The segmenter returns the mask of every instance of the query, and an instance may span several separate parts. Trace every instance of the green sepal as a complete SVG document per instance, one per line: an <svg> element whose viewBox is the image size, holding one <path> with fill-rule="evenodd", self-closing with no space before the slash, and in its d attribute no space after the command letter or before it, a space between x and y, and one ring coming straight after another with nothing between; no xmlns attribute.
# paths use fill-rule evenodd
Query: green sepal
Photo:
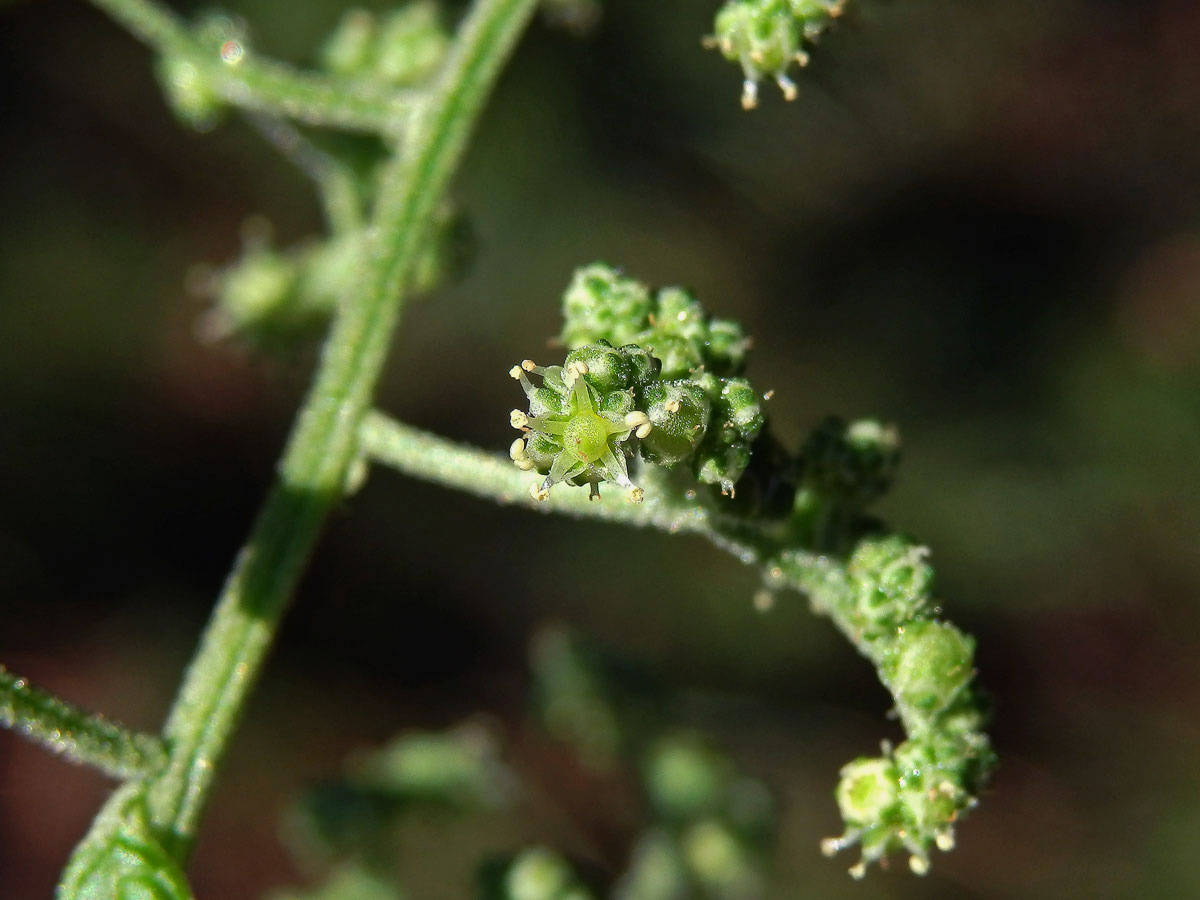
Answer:
<svg viewBox="0 0 1200 900"><path fill-rule="evenodd" d="M572 348L604 339L614 346L633 344L648 325L652 307L648 289L638 281L624 277L616 270L600 262L577 270L563 297L562 307L564 320L562 338L567 347Z"/></svg>
<svg viewBox="0 0 1200 900"><path fill-rule="evenodd" d="M895 699L897 710L910 736L918 736L935 727L937 715L948 708L969 683L974 674L973 664L974 640L949 624L918 619L904 625L892 642L881 667L881 674Z"/></svg>
<svg viewBox="0 0 1200 900"><path fill-rule="evenodd" d="M182 123L199 132L209 131L219 122L225 107L224 102L212 87L199 66L190 57L172 54L164 54L155 60L155 73L171 110Z"/></svg>
<svg viewBox="0 0 1200 900"><path fill-rule="evenodd" d="M934 610L932 595L934 584L934 570L927 560L928 549L911 543L897 534L860 541L846 565L852 589L853 608L847 610L847 617L858 630L862 639L871 640L895 635L899 627L910 620L931 615Z"/></svg>
<svg viewBox="0 0 1200 900"><path fill-rule="evenodd" d="M595 342L572 349L567 353L563 368L568 369L573 365L585 364L586 368L585 380L602 395L621 390L626 390L633 386L633 369L629 359L622 351L616 349L606 340L600 339Z"/></svg>
<svg viewBox="0 0 1200 900"><path fill-rule="evenodd" d="M641 402L654 428L641 442L641 455L649 462L666 467L671 467L690 458L707 433L711 407L703 390L692 382L684 380L669 382L657 382L646 387L641 392Z"/></svg>

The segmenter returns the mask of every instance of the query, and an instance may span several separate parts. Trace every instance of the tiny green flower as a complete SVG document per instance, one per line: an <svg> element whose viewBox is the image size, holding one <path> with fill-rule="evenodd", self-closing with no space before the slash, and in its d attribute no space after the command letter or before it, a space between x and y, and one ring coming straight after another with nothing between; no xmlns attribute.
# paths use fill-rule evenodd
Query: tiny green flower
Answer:
<svg viewBox="0 0 1200 900"><path fill-rule="evenodd" d="M593 498L599 498L599 484L609 480L626 489L631 500L640 503L645 493L629 479L627 457L631 450L625 443L634 435L644 439L653 428L647 413L632 409L632 392L638 371L646 372L639 348L616 350L604 341L573 351L565 366L542 367L527 359L510 370L510 376L519 381L530 403L529 414L516 409L510 413L510 424L525 434L510 446L510 456L519 469L535 469L547 477L530 487L535 500L546 500L552 487L557 483L588 484ZM542 378L542 387L534 387L527 374L536 374Z"/></svg>
<svg viewBox="0 0 1200 900"><path fill-rule="evenodd" d="M744 75L742 107L750 110L757 105L759 80L769 76L777 82L786 100L793 100L797 94L796 84L785 74L793 63L803 67L809 60L802 44L817 37L830 21L841 14L845 0L730 0L716 13L714 35L705 41L707 46L716 47L725 58L740 65Z"/></svg>

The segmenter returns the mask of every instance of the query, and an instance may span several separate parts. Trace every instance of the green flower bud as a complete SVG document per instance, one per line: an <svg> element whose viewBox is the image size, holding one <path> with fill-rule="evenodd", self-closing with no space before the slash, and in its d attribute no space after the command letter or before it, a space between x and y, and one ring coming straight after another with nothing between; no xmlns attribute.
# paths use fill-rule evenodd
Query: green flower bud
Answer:
<svg viewBox="0 0 1200 900"><path fill-rule="evenodd" d="M656 327L662 334L669 334L685 340L702 341L709 335L703 306L681 287L667 287L659 290L655 297L657 304Z"/></svg>
<svg viewBox="0 0 1200 900"><path fill-rule="evenodd" d="M753 861L734 833L723 823L714 819L706 819L695 824L682 837L682 848L687 865L701 885L722 896L745 896L757 894L758 877L753 868Z"/></svg>
<svg viewBox="0 0 1200 900"><path fill-rule="evenodd" d="M679 821L720 810L724 803L731 771L730 763L725 757L691 740L675 737L663 741L653 749L646 766L646 786L652 804L659 814L670 820Z"/></svg>
<svg viewBox="0 0 1200 900"><path fill-rule="evenodd" d="M934 570L926 560L928 549L914 545L896 534L884 538L861 541L848 562L847 570L853 590L852 597L855 606L850 615L865 639L870 640L894 634L899 627L911 620L931 613Z"/></svg>
<svg viewBox="0 0 1200 900"><path fill-rule="evenodd" d="M883 494L890 485L899 459L899 435L894 427L871 420L861 420L848 425L835 416L822 422L810 436L801 454L804 482L826 499L848 503L856 507L862 507Z"/></svg>
<svg viewBox="0 0 1200 900"><path fill-rule="evenodd" d="M379 81L399 87L418 85L427 80L440 65L449 47L449 38L441 23L436 3L419 0L389 11L379 19L366 10L354 9L346 13L320 52L320 61L327 71L347 78Z"/></svg>
<svg viewBox="0 0 1200 900"><path fill-rule="evenodd" d="M690 458L706 434L709 420L710 404L703 390L691 381L654 382L642 390L640 403L647 412L653 428L642 440L641 447L643 458L655 464L670 467Z"/></svg>
<svg viewBox="0 0 1200 900"><path fill-rule="evenodd" d="M602 397L600 405L601 413L615 413L624 416L634 411L635 401L632 391L618 390Z"/></svg>
<svg viewBox="0 0 1200 900"><path fill-rule="evenodd" d="M867 758L863 757L848 764L841 770L841 776L835 795L843 819L850 828L865 828L896 820L898 816L897 804L899 799L899 772L891 760L884 758Z"/></svg>
<svg viewBox="0 0 1200 900"><path fill-rule="evenodd" d="M293 292L298 278L298 267L293 261L266 248L250 250L241 260L221 275L218 298L219 306L231 332L243 332L270 322L284 312L294 296Z"/></svg>
<svg viewBox="0 0 1200 900"><path fill-rule="evenodd" d="M498 743L486 730L476 727L465 726L443 733L423 733L407 734L397 738L362 761L353 775L352 782L356 787L381 792L389 797L403 798L409 803L419 801L436 806L464 809L501 806L509 797L513 776L501 762Z"/></svg>
<svg viewBox="0 0 1200 900"><path fill-rule="evenodd" d="M687 378L702 367L703 361L700 342L671 334L667 334L657 329L652 329L639 338L647 347L652 354L661 361L661 376L665 379L676 379Z"/></svg>
<svg viewBox="0 0 1200 900"><path fill-rule="evenodd" d="M630 344L620 348L621 352L625 355L629 362L631 371L631 387L637 388L659 379L661 371L661 361L656 358L647 350L639 346Z"/></svg>
<svg viewBox="0 0 1200 900"><path fill-rule="evenodd" d="M704 483L720 486L722 492L728 494L733 492L736 483L750 463L749 448L739 443L732 446L701 447L696 458L695 469L696 477Z"/></svg>
<svg viewBox="0 0 1200 900"><path fill-rule="evenodd" d="M949 624L918 620L905 625L895 640L883 667L883 673L896 700L897 708L910 734L931 727L935 717L952 703L973 677L973 640Z"/></svg>
<svg viewBox="0 0 1200 900"><path fill-rule="evenodd" d="M706 43L717 48L726 59L740 64L744 73L743 108L750 109L757 104L757 83L764 75L774 78L787 100L793 100L797 94L796 86L785 74L792 64L807 65L808 57L802 48L803 40L813 40L842 9L843 0L730 0L717 13L714 25L714 35Z"/></svg>
<svg viewBox="0 0 1200 900"><path fill-rule="evenodd" d="M651 301L647 288L635 280L623 277L614 268L599 263L577 270L563 297L564 324L562 334L564 343L571 348L603 339L615 346L638 343L637 339L647 326L651 310Z"/></svg>
<svg viewBox="0 0 1200 900"><path fill-rule="evenodd" d="M330 73L345 77L365 76L373 63L375 53L376 21L373 15L367 10L355 8L346 11L318 53L320 64Z"/></svg>
<svg viewBox="0 0 1200 900"><path fill-rule="evenodd" d="M750 341L736 321L723 319L713 319L709 326L705 355L709 371L716 375L727 376L737 375L743 370Z"/></svg>
<svg viewBox="0 0 1200 900"><path fill-rule="evenodd" d="M654 829L643 836L635 847L629 867L616 886L613 896L618 900L681 900L689 896L688 874L679 848L672 836L662 829Z"/></svg>
<svg viewBox="0 0 1200 900"><path fill-rule="evenodd" d="M592 896L578 881L569 864L558 853L543 847L535 847L523 851L498 873L484 873L485 885L485 897L489 900L587 900Z"/></svg>
<svg viewBox="0 0 1200 900"><path fill-rule="evenodd" d="M580 346L568 352L564 365L565 370L582 364L584 368L584 376L589 384L602 394L629 389L633 379L633 370L628 357L605 340L599 338L597 342Z"/></svg>
<svg viewBox="0 0 1200 900"><path fill-rule="evenodd" d="M725 381L721 389L720 400L716 412L735 427L741 440L748 443L758 436L765 422L759 399L746 379L734 378Z"/></svg>
<svg viewBox="0 0 1200 900"><path fill-rule="evenodd" d="M211 130L218 122L224 107L224 103L194 61L189 58L167 54L160 57L156 63L156 73L169 105L176 116L186 125L200 132Z"/></svg>
<svg viewBox="0 0 1200 900"><path fill-rule="evenodd" d="M449 37L442 25L437 3L420 1L408 3L385 14L380 23L374 68L375 76L395 86L414 86L426 81L437 69L445 57L449 46Z"/></svg>

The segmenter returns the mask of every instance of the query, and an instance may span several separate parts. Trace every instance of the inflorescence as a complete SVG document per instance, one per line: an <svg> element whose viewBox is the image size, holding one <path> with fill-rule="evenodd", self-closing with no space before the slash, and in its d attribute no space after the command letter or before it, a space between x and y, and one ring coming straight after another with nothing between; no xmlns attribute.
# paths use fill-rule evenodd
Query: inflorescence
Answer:
<svg viewBox="0 0 1200 900"><path fill-rule="evenodd" d="M749 110L757 105L759 81L764 77L773 77L787 100L795 99L797 87L786 73L793 63L803 67L810 60L803 47L815 40L843 10L845 0L730 0L716 13L714 34L705 41L706 45L717 48L726 59L740 64L744 74L742 105Z"/></svg>
<svg viewBox="0 0 1200 900"><path fill-rule="evenodd" d="M645 495L629 475L632 460L682 471L739 503L728 505L728 528L755 532L769 593L786 587L808 594L816 611L828 615L872 664L892 696L907 739L895 747L885 742L881 756L854 760L843 768L836 795L846 830L821 844L827 854L859 844L862 858L849 870L856 878L892 852L907 852L913 873L927 872L931 850L953 848L957 820L973 806L995 763L974 678L974 640L939 618L927 549L887 529L866 511L890 486L900 455L896 428L871 419L847 423L833 417L818 425L797 453L789 453L768 432L759 396L741 375L750 343L736 322L709 316L691 294L676 286L653 291L604 264L578 269L563 298L563 343L569 348L564 365L543 367L527 360L510 370L528 398L528 412L512 410L509 423L523 433L509 449L516 466L545 476L529 488L535 500L544 500L556 484L588 485L594 499L602 482L618 483L635 502Z"/></svg>
<svg viewBox="0 0 1200 900"><path fill-rule="evenodd" d="M555 483L588 484L595 498L603 481L618 483L637 502L644 494L629 478L628 460L636 454L647 463L671 469L689 464L696 479L730 494L751 460L751 447L763 428L764 418L758 395L740 373L750 343L737 323L709 316L688 291L674 286L655 291L603 264L578 269L564 296L563 342L570 348L563 366L542 367L527 359L509 373L520 382L529 402L528 412L513 410L509 422L525 435L513 443L509 453L517 466L547 476L530 490L535 498L544 500ZM534 385L529 374L540 376L541 385Z"/></svg>

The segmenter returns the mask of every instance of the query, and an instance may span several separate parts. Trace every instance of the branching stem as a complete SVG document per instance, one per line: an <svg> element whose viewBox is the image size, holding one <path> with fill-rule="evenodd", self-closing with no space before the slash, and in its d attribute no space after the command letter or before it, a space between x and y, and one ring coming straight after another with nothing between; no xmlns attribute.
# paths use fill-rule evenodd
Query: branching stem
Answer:
<svg viewBox="0 0 1200 900"><path fill-rule="evenodd" d="M164 730L170 751L166 770L149 786L148 805L151 822L167 850L180 860L187 856L220 760L292 592L328 512L340 498L347 471L356 450L359 422L367 409L399 314L404 290L437 205L462 154L468 136L496 76L536 6L536 0L476 0L428 97L411 124L404 153L393 157L383 172L381 193L369 231L369 247L361 278L339 308L313 387L300 412L279 467L278 479L224 588ZM144 4L109 0L108 5L141 9Z"/></svg>
<svg viewBox="0 0 1200 900"><path fill-rule="evenodd" d="M194 35L186 22L171 10L151 0L91 0L97 6L160 54L191 63L203 83L220 99L242 109L296 119L306 124L393 136L415 107L414 93L366 81L354 81L300 70L280 62L261 59L250 53L223 58L219 48L206 47Z"/></svg>
<svg viewBox="0 0 1200 900"><path fill-rule="evenodd" d="M0 725L11 729L75 762L92 766L115 778L126 779L148 776L163 766L166 756L162 742L156 737L127 730L119 724L88 712L30 685L29 681L0 667Z"/></svg>

